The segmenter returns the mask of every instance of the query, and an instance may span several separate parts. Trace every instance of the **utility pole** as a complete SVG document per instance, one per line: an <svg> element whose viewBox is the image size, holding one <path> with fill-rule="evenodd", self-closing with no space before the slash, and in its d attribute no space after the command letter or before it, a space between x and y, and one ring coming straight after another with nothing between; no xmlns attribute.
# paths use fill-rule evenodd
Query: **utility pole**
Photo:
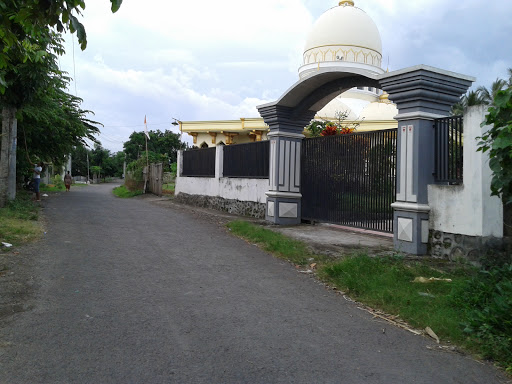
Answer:
<svg viewBox="0 0 512 384"><path fill-rule="evenodd" d="M87 184L89 184L89 159L87 150L86 148L87 164Z"/></svg>

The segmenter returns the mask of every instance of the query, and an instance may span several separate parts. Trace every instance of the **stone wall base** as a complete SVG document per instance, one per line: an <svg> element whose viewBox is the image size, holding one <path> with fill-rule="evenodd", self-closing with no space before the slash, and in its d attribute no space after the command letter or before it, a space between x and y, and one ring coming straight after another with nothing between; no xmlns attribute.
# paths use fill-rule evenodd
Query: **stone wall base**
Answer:
<svg viewBox="0 0 512 384"><path fill-rule="evenodd" d="M478 266L486 266L499 265L512 262L512 238L508 237L503 238L471 236L456 234L433 230L430 230L428 248L428 252L432 257L436 257L456 262L468 262L473 265Z"/></svg>
<svg viewBox="0 0 512 384"><path fill-rule="evenodd" d="M206 196L200 195L191 195L184 193L180 193L174 198L177 202L204 208L213 209L241 216L246 216L265 219L266 205L265 203L259 203L248 201L242 201L230 199L225 199L221 197Z"/></svg>

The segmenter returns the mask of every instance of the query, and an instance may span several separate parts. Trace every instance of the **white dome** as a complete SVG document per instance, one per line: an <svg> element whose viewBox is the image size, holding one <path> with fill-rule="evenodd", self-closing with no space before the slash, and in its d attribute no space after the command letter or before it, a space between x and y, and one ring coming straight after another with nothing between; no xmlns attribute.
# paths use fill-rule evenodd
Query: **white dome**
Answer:
<svg viewBox="0 0 512 384"><path fill-rule="evenodd" d="M394 120L394 116L398 115L398 110L395 104L388 101L387 102L386 93L385 96L380 98L382 99L377 102L373 102L367 105L362 111L359 117L367 121L373 121Z"/></svg>
<svg viewBox="0 0 512 384"><path fill-rule="evenodd" d="M341 1L339 6L330 9L320 16L308 37L305 45L303 65L325 62L349 62L362 64L380 68L382 59L382 44L380 34L376 25L370 17L362 10L354 6L352 1Z"/></svg>
<svg viewBox="0 0 512 384"><path fill-rule="evenodd" d="M336 113L342 112L348 112L347 120L353 120L357 119L357 116L348 105L344 103L340 97L336 97L324 107L319 111L318 110L317 114L320 118L330 120L336 118Z"/></svg>

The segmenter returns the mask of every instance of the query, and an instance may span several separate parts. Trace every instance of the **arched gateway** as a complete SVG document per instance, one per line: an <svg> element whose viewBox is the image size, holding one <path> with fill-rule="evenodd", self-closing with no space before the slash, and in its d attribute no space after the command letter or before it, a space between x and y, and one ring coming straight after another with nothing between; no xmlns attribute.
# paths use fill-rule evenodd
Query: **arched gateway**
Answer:
<svg viewBox="0 0 512 384"><path fill-rule="evenodd" d="M397 190L396 201L392 206L394 210L394 240L396 248L412 254L425 254L428 240L428 217L430 209L428 205L427 186L435 183L433 174L434 164L433 119L448 115L451 107L470 86L474 78L423 65L378 75L367 73L357 68L321 68L315 73L297 82L278 100L258 107L259 112L270 129L270 167L266 219L276 224L292 225L301 223L300 165L301 147L304 128L321 108L340 93L355 86L377 87L389 93L389 97L398 107L399 113L395 118L398 122L397 147Z"/></svg>
<svg viewBox="0 0 512 384"><path fill-rule="evenodd" d="M277 101L259 106L258 111L269 128L270 154L269 189L266 202L266 219L276 224L292 225L301 223L301 149L304 128L314 117L316 113L333 99L347 90L360 88L385 90L398 109L397 156L396 183L397 187L396 200L392 205L394 212L394 242L397 249L414 254L425 254L427 250L429 209L426 185L435 183L433 174L434 162L433 120L448 115L451 107L469 87L475 78L422 65L388 73L381 68L382 54L380 35L373 21L365 12L354 6L354 0L345 0L323 14L316 22L305 45L303 65L299 69L300 80L287 90Z"/></svg>
<svg viewBox="0 0 512 384"><path fill-rule="evenodd" d="M301 144L303 137L302 131L318 110L340 93L355 86L369 86L379 88L389 93L389 97L398 107L399 113L395 118L398 122L397 147L397 190L396 201L392 206L394 210L394 240L396 248L412 254L425 254L428 240L428 217L430 209L428 205L427 185L436 183L432 174L434 167L433 134L432 123L435 118L449 115L450 108L470 86L474 78L423 65L383 74L372 74L357 68L321 68L315 73L297 82L278 100L258 107L259 112L270 128L270 167L266 217L271 222L284 225L299 224L301 220L300 167Z"/></svg>

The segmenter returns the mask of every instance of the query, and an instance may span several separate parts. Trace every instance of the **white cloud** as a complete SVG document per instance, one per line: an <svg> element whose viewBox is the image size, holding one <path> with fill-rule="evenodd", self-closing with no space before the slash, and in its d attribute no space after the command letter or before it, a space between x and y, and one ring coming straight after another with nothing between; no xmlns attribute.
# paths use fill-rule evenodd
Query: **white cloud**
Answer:
<svg viewBox="0 0 512 384"><path fill-rule="evenodd" d="M95 111L97 120L104 123L103 138L105 147L121 150L121 146L114 143L123 137L126 141L131 131L143 129L143 115L147 113L149 121L160 124L154 129L171 127L172 116L184 120L234 119L257 116L256 106L276 99L298 79L297 70L301 64L304 42L313 22L325 11L338 4L338 0L263 0L256 2L233 0L205 0L178 2L165 0L125 1L117 14L111 14L108 0L89 2L83 16L89 43L86 52L81 52L75 42L75 64L73 64L71 38L66 43L68 55L60 59L62 68L72 75L75 66L78 95L84 99L84 107ZM512 54L508 42L512 33L512 1L497 0L484 4L476 0L355 0L356 4L371 16L381 32L384 51L383 66L387 66L388 56L391 70L418 64L425 64L478 77L477 85L488 85L498 77L505 77L512 64Z"/></svg>

